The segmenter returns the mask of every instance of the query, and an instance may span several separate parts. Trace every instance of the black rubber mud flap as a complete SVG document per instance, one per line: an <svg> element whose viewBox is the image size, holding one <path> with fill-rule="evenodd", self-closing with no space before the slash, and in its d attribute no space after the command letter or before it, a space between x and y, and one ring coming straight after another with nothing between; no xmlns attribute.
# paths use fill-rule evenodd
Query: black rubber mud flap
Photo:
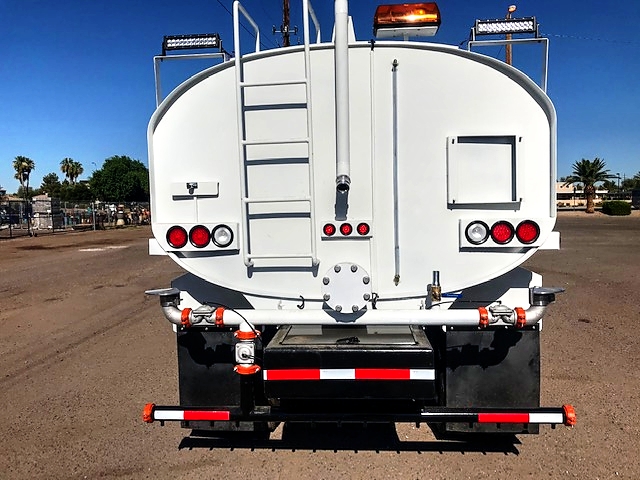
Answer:
<svg viewBox="0 0 640 480"><path fill-rule="evenodd" d="M470 329L448 329L446 333L445 370L445 406L450 407L532 408L539 407L540 397L540 344L538 326L525 329L497 328L484 330ZM526 424L467 424L451 423L445 425L445 432L524 433L538 433L539 429L538 425Z"/></svg>

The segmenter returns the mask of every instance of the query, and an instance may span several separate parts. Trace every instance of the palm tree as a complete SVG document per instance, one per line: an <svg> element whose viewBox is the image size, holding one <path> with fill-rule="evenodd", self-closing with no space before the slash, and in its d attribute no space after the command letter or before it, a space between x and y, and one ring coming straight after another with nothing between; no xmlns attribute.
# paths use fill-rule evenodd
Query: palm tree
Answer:
<svg viewBox="0 0 640 480"><path fill-rule="evenodd" d="M69 176L70 176L70 180L72 184L76 183L77 180L84 170L83 167L81 163L76 161L72 161Z"/></svg>
<svg viewBox="0 0 640 480"><path fill-rule="evenodd" d="M16 156L13 162L13 167L16 172L14 176L20 183L21 187L23 188L23 191L28 192L29 181L29 177L32 170L35 170L35 165L34 161L27 157L21 156Z"/></svg>
<svg viewBox="0 0 640 480"><path fill-rule="evenodd" d="M573 169L571 176L567 177L564 185L568 185L573 183L580 182L584 184L584 192L587 202L586 213L594 213L594 198L596 189L595 184L606 180L610 178L616 178L616 175L611 175L606 167L606 163L601 159L597 157L592 161L587 159L583 159L575 162L572 167Z"/></svg>
<svg viewBox="0 0 640 480"><path fill-rule="evenodd" d="M60 163L60 169L65 176L66 179L72 183L71 174L73 168L73 164L74 162L72 158L66 157Z"/></svg>

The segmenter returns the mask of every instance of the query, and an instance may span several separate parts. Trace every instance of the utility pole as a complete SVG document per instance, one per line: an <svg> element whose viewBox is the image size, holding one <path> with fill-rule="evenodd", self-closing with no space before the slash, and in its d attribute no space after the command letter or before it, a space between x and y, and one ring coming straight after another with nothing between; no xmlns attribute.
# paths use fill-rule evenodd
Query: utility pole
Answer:
<svg viewBox="0 0 640 480"><path fill-rule="evenodd" d="M283 23L282 27L283 45L284 47L290 46L290 34L289 36L290 19L289 0L283 0Z"/></svg>
<svg viewBox="0 0 640 480"><path fill-rule="evenodd" d="M283 46L285 47L290 46L290 36L291 32L290 21L290 11L289 0L283 0L283 22L278 31L273 25L273 34L278 33L282 34ZM297 27L293 27L293 33L297 35Z"/></svg>
<svg viewBox="0 0 640 480"><path fill-rule="evenodd" d="M276 29L275 24L272 29L273 34L279 33L282 34L282 46L285 47L290 46L290 15L289 0L283 0L283 20L279 30Z"/></svg>
<svg viewBox="0 0 640 480"><path fill-rule="evenodd" d="M512 57L512 44L505 44L505 61L508 65L512 65L513 58ZM516 10L516 5L510 5L507 12L506 19L511 19L513 14ZM506 34L506 40L509 41L512 39L512 34Z"/></svg>

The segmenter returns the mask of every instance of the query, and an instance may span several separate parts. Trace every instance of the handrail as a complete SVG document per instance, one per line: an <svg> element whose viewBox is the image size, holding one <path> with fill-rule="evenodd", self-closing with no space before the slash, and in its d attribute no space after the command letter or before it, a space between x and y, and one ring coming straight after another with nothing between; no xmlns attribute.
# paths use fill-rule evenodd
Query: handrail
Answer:
<svg viewBox="0 0 640 480"><path fill-rule="evenodd" d="M319 22L311 4L310 0L303 0L303 9L304 23L305 35L308 36L308 20L307 15L309 15L313 21L316 32L316 43L321 43L321 31ZM309 42L305 42L305 46L306 44Z"/></svg>
<svg viewBox="0 0 640 480"><path fill-rule="evenodd" d="M242 13L245 18L249 21L254 30L256 39L255 52L260 52L260 34L258 25L248 13L244 7L240 4L239 0L235 0L233 4L234 35L234 52L236 59L241 55L240 46L240 21L238 13Z"/></svg>

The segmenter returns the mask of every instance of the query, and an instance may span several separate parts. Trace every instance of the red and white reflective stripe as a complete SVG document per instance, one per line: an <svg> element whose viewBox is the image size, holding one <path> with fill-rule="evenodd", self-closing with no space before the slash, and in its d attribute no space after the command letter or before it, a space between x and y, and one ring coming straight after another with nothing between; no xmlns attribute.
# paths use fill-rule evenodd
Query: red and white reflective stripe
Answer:
<svg viewBox="0 0 640 480"><path fill-rule="evenodd" d="M154 410L153 415L154 420L159 421L226 421L230 420L230 411L200 410Z"/></svg>
<svg viewBox="0 0 640 480"><path fill-rule="evenodd" d="M478 415L478 423L508 423L551 424L560 424L564 423L564 418L562 413L482 413Z"/></svg>
<svg viewBox="0 0 640 480"><path fill-rule="evenodd" d="M264 374L264 380L269 381L285 380L288 381L325 380L435 380L435 369L379 369L357 368L355 369L287 369L263 370Z"/></svg>

